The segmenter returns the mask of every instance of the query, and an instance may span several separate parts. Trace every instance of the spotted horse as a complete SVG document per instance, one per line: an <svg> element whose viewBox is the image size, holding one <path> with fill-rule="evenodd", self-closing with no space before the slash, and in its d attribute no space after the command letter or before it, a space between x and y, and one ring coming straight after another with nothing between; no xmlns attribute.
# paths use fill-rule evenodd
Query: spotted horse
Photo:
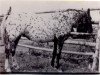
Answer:
<svg viewBox="0 0 100 75"><path fill-rule="evenodd" d="M38 42L36 43L43 42L41 43L46 42L53 41L54 43L54 49L52 55L51 65L54 67L59 68L59 61L61 54L62 49L65 39L66 41L71 34L69 33L74 29L72 28L77 28L77 31L84 32L92 33L93 29L92 30L91 19L89 9L88 10L84 10L68 9L65 11L56 11L55 13L51 13L39 14L28 12L30 13L21 12L23 13L15 13L11 11L11 6L9 10L9 12L10 14L6 16L4 25L3 23L3 35L5 47L6 60L5 61L5 70L8 72L10 72L12 67L18 68L18 66L16 62L15 55L16 47L18 43L19 39L20 41L21 36L23 36L34 42ZM12 64L10 67L9 62L9 58L10 54L12 58ZM54 64L56 61L56 65Z"/></svg>

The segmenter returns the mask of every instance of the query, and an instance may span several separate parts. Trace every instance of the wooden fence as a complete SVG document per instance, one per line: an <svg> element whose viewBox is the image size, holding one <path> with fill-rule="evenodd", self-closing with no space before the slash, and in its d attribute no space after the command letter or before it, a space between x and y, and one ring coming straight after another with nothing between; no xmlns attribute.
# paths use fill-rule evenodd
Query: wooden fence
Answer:
<svg viewBox="0 0 100 75"><path fill-rule="evenodd" d="M85 45L91 46L95 47L95 52L88 52L90 53L82 52L76 52L63 50L62 52L70 54L84 55L88 55L93 57L93 63L91 67L92 72L94 69L95 71L97 67L98 68L100 73L100 68L99 70L100 65L99 66L99 68L97 64L99 64L100 64L100 61L99 63L98 61L100 58L99 59L100 48L99 50L100 42L100 35L99 37L100 33L100 22L98 22L92 21L92 24L97 24L97 29L98 27L97 33L93 33L91 34L87 33L83 33L71 32L72 35L82 35L95 36L96 35L97 36L96 41L97 42L89 42L83 41L85 42L81 41L77 41L67 40L63 43L66 44L72 44ZM30 46L29 45L17 44L20 46L34 49L43 50L48 51L52 51L53 49L42 48L38 47ZM56 11L50 11L48 12L42 12L36 14L47 13L53 13ZM90 11L100 10L100 9L90 9Z"/></svg>
<svg viewBox="0 0 100 75"><path fill-rule="evenodd" d="M88 52L90 53L84 52L76 52L64 50L62 52L70 54L84 55L88 55L93 57L93 63L91 69L92 71L96 69L98 66L95 64L99 63L100 65L100 62L98 62L99 58L99 54L100 48L99 50L100 43L100 39L99 41L100 35L99 37L100 31L99 27L100 29L100 22L99 25L96 27L98 27L98 31L97 34L93 33L91 34L87 33L83 33L71 32L71 34L78 35L87 35L92 36L90 35L94 36L97 35L96 42L90 42L82 41L78 41L72 40L74 41L70 40L67 40L63 43L66 44L73 44L82 45L86 45L95 47L95 52ZM18 46L29 48L34 49L42 50L49 51L53 51L53 49L43 48L31 46L22 44L18 44ZM52 42L52 41L51 40L51 42Z"/></svg>

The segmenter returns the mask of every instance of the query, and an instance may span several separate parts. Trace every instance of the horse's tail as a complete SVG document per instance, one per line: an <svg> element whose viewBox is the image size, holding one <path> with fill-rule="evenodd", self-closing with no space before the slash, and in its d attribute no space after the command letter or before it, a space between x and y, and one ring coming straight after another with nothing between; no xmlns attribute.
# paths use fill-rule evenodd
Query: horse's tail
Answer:
<svg viewBox="0 0 100 75"><path fill-rule="evenodd" d="M11 5L9 9L7 12L8 13L4 15L1 25L1 36L2 44L1 45L5 44L4 43L4 39L5 31L5 23L8 17L11 13Z"/></svg>

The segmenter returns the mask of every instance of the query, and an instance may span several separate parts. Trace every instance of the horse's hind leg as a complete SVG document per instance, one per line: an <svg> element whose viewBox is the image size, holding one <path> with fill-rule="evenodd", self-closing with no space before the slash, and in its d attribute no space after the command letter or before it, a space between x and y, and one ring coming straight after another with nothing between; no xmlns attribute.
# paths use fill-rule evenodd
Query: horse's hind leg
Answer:
<svg viewBox="0 0 100 75"><path fill-rule="evenodd" d="M12 42L11 45L11 52L12 58L11 56L12 62L12 68L17 69L20 67L18 65L17 62L15 55L15 49L16 51L15 46L16 48L15 42Z"/></svg>
<svg viewBox="0 0 100 75"><path fill-rule="evenodd" d="M11 49L12 59L12 67L15 69L19 69L19 68L15 55L16 47L18 43L21 36L17 37L17 39L13 42L11 43L11 47L12 51Z"/></svg>
<svg viewBox="0 0 100 75"><path fill-rule="evenodd" d="M11 69L9 68L14 67L15 69L18 69L18 65L16 61L16 59L14 55L15 55L15 43L14 42L10 42L10 41L5 44L5 53L6 53L6 60L5 60L5 70L6 70L6 72L11 72ZM12 54L12 57L9 57ZM9 60L11 60L9 61ZM11 58L11 59L10 59ZM10 64L11 63L11 64Z"/></svg>
<svg viewBox="0 0 100 75"><path fill-rule="evenodd" d="M6 72L11 72L10 65L9 66L9 61L10 49L10 43L6 44L5 45L5 52L6 56L5 63L5 68Z"/></svg>

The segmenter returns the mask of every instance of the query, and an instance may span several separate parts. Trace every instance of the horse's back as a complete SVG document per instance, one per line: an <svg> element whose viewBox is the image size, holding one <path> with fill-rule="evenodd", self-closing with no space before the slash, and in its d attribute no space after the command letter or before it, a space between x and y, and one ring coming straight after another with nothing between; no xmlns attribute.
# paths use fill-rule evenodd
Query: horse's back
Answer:
<svg viewBox="0 0 100 75"><path fill-rule="evenodd" d="M64 35L70 32L73 25L74 26L75 24L76 28L78 24L77 21L78 20L80 15L84 14L84 11L70 10L65 11L67 12L62 12L48 13L42 14L26 13L21 13L19 14L15 13L10 15L9 16L6 22L6 29L8 33L9 36L10 34L10 38L14 38L18 36L22 33L23 33L27 36L32 40L35 41L39 41L52 40L54 37L55 34L58 38L60 35Z"/></svg>

